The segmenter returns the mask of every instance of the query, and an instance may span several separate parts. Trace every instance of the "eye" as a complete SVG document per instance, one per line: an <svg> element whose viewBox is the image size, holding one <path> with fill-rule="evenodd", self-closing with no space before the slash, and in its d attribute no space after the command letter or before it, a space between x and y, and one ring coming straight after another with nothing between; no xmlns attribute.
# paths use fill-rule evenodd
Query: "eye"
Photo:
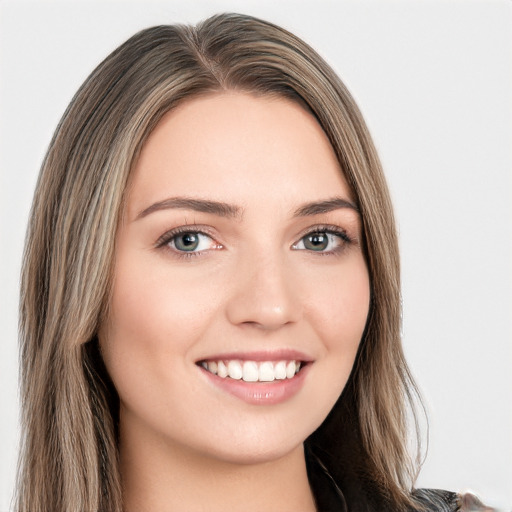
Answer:
<svg viewBox="0 0 512 512"><path fill-rule="evenodd" d="M196 232L188 232L175 235L169 242L171 246L180 251L190 252L199 251L207 249L211 240L209 236Z"/></svg>
<svg viewBox="0 0 512 512"><path fill-rule="evenodd" d="M197 254L210 249L217 249L222 247L211 237L207 234L200 231L187 229L188 230L173 230L163 235L157 242L156 247L166 247L177 253L182 253L182 255L187 255Z"/></svg>
<svg viewBox="0 0 512 512"><path fill-rule="evenodd" d="M320 229L309 233L302 237L292 248L296 250L305 250L322 253L334 253L342 249L344 245L351 241L344 231L331 229Z"/></svg>

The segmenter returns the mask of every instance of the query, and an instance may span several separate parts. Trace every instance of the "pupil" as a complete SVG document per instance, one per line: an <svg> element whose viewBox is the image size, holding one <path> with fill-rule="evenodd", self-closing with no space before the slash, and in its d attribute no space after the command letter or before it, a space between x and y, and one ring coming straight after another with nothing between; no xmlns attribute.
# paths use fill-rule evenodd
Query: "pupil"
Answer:
<svg viewBox="0 0 512 512"><path fill-rule="evenodd" d="M175 242L176 247L181 250L193 250L197 247L199 242L199 238L197 234L193 233L185 233L177 238Z"/></svg>
<svg viewBox="0 0 512 512"><path fill-rule="evenodd" d="M316 233L318 234L308 235L307 240L306 246L310 249L318 251L319 250L324 250L327 246L328 242L328 238L325 233Z"/></svg>

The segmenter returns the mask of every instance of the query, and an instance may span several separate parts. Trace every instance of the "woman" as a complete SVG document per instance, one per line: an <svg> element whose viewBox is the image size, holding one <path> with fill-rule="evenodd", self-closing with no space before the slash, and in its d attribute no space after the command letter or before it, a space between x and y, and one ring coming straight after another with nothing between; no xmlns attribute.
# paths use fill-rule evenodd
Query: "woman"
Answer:
<svg viewBox="0 0 512 512"><path fill-rule="evenodd" d="M19 511L54 510L305 510L459 510L463 499L450 492L412 490L416 469L406 450L406 408L415 392L400 346L400 291L398 251L392 209L378 158L360 113L341 81L315 52L296 37L268 23L243 15L214 16L196 28L173 26L154 27L137 34L110 55L88 78L64 115L46 155L35 196L27 240L22 287L22 378L24 439L17 505Z"/></svg>

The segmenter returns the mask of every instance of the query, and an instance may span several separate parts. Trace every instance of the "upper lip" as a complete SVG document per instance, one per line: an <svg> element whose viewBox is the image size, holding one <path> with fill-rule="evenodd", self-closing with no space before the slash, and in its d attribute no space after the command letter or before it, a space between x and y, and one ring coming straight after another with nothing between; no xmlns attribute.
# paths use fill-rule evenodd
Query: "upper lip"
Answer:
<svg viewBox="0 0 512 512"><path fill-rule="evenodd" d="M312 362L314 359L306 354L295 349L275 349L273 350L265 350L236 352L227 352L217 353L200 358L195 362L208 361L231 360L254 361L258 362L265 361L290 361L292 360L304 362Z"/></svg>

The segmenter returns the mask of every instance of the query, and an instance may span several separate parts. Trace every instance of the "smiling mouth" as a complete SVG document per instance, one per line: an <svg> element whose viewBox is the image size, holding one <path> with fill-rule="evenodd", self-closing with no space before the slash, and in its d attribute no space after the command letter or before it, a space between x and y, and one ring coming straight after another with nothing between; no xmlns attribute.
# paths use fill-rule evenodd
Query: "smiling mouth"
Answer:
<svg viewBox="0 0 512 512"><path fill-rule="evenodd" d="M219 377L228 379L239 380L246 382L271 382L279 380L293 379L298 372L304 367L305 363L301 361L297 360L265 361L217 360L204 360L197 363L206 371Z"/></svg>

